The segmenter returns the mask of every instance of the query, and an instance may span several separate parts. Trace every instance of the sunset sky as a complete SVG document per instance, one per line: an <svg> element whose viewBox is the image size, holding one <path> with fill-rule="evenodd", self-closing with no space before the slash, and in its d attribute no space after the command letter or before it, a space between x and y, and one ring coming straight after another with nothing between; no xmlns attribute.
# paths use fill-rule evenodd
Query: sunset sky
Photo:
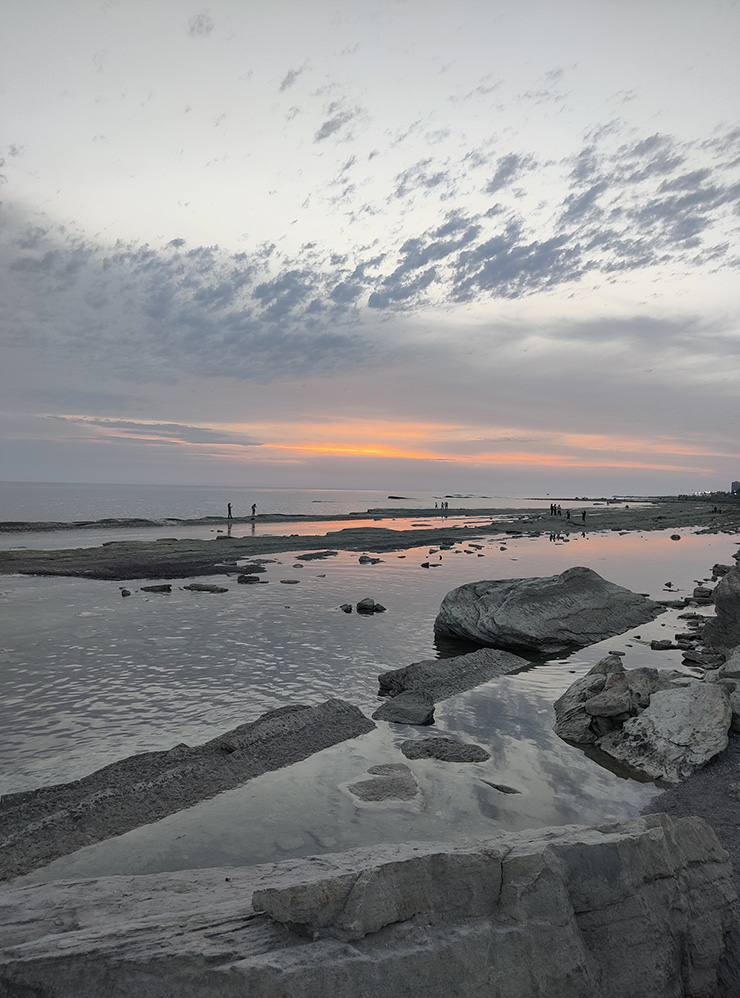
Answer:
<svg viewBox="0 0 740 998"><path fill-rule="evenodd" d="M501 494L661 494L723 489L740 476L740 3L723 0L218 0L203 8L180 0L28 0L2 5L0 175L0 479L474 491Z"/></svg>

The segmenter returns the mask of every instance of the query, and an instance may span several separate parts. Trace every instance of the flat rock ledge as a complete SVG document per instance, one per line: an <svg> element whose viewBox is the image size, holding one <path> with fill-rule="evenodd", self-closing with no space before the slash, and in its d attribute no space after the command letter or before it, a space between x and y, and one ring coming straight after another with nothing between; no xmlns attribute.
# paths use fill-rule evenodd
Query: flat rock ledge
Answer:
<svg viewBox="0 0 740 998"><path fill-rule="evenodd" d="M650 621L665 611L665 606L606 580L589 568L576 566L552 577L485 580L466 584L448 593L442 603L434 625L436 633L443 636L466 639L481 645L504 649L551 655L586 646L624 632L634 626Z"/></svg>
<svg viewBox="0 0 740 998"><path fill-rule="evenodd" d="M58 857L154 821L240 785L257 776L296 763L325 748L374 730L375 726L357 707L336 698L315 706L293 705L279 708L193 748L181 743L168 751L139 754L114 763L77 781L0 797L0 880L9 879L44 865Z"/></svg>
<svg viewBox="0 0 740 998"><path fill-rule="evenodd" d="M466 654L449 658L422 660L405 667L383 673L378 676L380 695L394 697L407 692L427 694L435 703L471 689L496 677L516 672L529 665L529 661L511 653L490 648L483 648Z"/></svg>
<svg viewBox="0 0 740 998"><path fill-rule="evenodd" d="M709 826L699 819L650 815L627 822L594 828L571 826L503 834L481 842L385 845L264 866L64 882L0 889L0 994L44 998L160 998L165 994L188 998L372 998L448 998L452 995L493 998L591 998L608 995L612 998L718 998L737 994L734 972L738 936L730 863Z"/></svg>

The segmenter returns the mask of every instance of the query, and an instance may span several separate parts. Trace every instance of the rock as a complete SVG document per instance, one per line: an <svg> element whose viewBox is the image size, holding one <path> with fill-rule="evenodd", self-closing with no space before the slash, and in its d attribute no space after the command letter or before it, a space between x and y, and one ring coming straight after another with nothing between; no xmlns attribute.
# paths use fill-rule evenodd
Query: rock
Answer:
<svg viewBox="0 0 740 998"><path fill-rule="evenodd" d="M129 589L123 588L119 591L121 591L121 596L123 597L127 597L131 595L131 591Z"/></svg>
<svg viewBox="0 0 740 998"><path fill-rule="evenodd" d="M713 591L715 610L715 617L708 620L703 632L703 641L715 649L726 653L740 645L740 568L734 567L722 577Z"/></svg>
<svg viewBox="0 0 740 998"><path fill-rule="evenodd" d="M506 785L494 783L487 780L480 780L485 784L498 791L505 794L521 794L521 791Z"/></svg>
<svg viewBox="0 0 740 998"><path fill-rule="evenodd" d="M427 725L433 723L434 709L434 701L430 695L424 692L408 691L400 693L380 706L372 715L373 719L405 724Z"/></svg>
<svg viewBox="0 0 740 998"><path fill-rule="evenodd" d="M300 584L300 580L296 579L281 579L280 582L282 584L291 585L295 585Z"/></svg>
<svg viewBox="0 0 740 998"><path fill-rule="evenodd" d="M382 559L376 557L372 557L366 554L362 554L358 559L360 564L374 564L381 563Z"/></svg>
<svg viewBox="0 0 740 998"><path fill-rule="evenodd" d="M728 573L732 568L732 566L723 564L715 564L712 568L711 573L713 578L718 578Z"/></svg>
<svg viewBox="0 0 740 998"><path fill-rule="evenodd" d="M714 591L712 588L703 586L698 586L693 589L692 594L695 599L708 600L712 600Z"/></svg>
<svg viewBox="0 0 740 998"><path fill-rule="evenodd" d="M6 995L64 998L198 996L226 998L318 998L487 996L491 998L648 998L720 996L720 978L737 953L731 867L711 828L699 819L651 815L594 829L574 826L505 833L480 842L461 844L422 842L379 846L255 867L187 871L149 876L45 883L0 891L0 981Z"/></svg>
<svg viewBox="0 0 740 998"><path fill-rule="evenodd" d="M3 830L3 847L0 851L0 881L42 866L59 856L154 821L240 785L253 778L307 758L322 749L373 730L376 726L355 706L334 698L316 706L292 705L275 710L193 748L179 744L175 750L143 753L114 763L74 782L0 797L0 826Z"/></svg>
<svg viewBox="0 0 740 998"><path fill-rule="evenodd" d="M738 647L732 653L728 659L724 663L719 666L719 672L721 677L727 679L734 679L740 681L740 647Z"/></svg>
<svg viewBox="0 0 740 998"><path fill-rule="evenodd" d="M344 603L339 606L339 609L345 613L350 614L352 613L352 604Z"/></svg>
<svg viewBox="0 0 740 998"><path fill-rule="evenodd" d="M628 719L621 729L607 734L599 741L598 746L614 758L654 779L663 779L674 783L679 782L726 748L732 715L727 692L718 684L709 684L694 680L687 685L657 691L651 697L649 706L638 716Z"/></svg>
<svg viewBox="0 0 740 998"><path fill-rule="evenodd" d="M554 730L559 737L578 744L594 744L599 736L594 726L592 717L585 709L585 704L604 689L608 675L624 673L624 668L620 656L610 653L589 670L585 675L576 680L554 704L556 718Z"/></svg>
<svg viewBox="0 0 740 998"><path fill-rule="evenodd" d="M195 592L220 593L228 592L228 588L223 587L213 584L192 583L181 588Z"/></svg>
<svg viewBox="0 0 740 998"><path fill-rule="evenodd" d="M655 640L651 640L650 645L651 650L658 650L658 651L674 649L676 647L670 639L657 639Z"/></svg>
<svg viewBox="0 0 740 998"><path fill-rule="evenodd" d="M454 739L443 737L412 739L404 741L400 747L405 757L412 760L433 758L441 761L462 763L481 762L490 758L490 754L480 746L468 743L462 743Z"/></svg>
<svg viewBox="0 0 740 998"><path fill-rule="evenodd" d="M358 613L369 614L385 612L387 607L375 602L372 598L365 598L356 603L356 609Z"/></svg>
<svg viewBox="0 0 740 998"><path fill-rule="evenodd" d="M172 584L157 584L159 585L146 586L142 586L141 589L142 592L160 593L171 593L172 589Z"/></svg>
<svg viewBox="0 0 740 998"><path fill-rule="evenodd" d="M301 554L296 556L298 560L307 561L311 560L324 559L335 556L336 556L340 553L336 550L326 550L322 551L318 551Z"/></svg>
<svg viewBox="0 0 740 998"><path fill-rule="evenodd" d="M672 541L677 541L681 540L681 535L676 534L673 534L669 536Z"/></svg>
<svg viewBox="0 0 740 998"><path fill-rule="evenodd" d="M574 567L554 577L481 581L462 586L446 594L435 622L435 631L442 635L470 640L483 645L553 654L594 643L655 618L665 609L653 601L607 581L589 568Z"/></svg>
<svg viewBox="0 0 740 998"><path fill-rule="evenodd" d="M495 677L515 672L527 666L529 661L507 652L488 648L484 648L467 654L444 659L423 660L403 668L389 671L378 676L380 695L395 696L402 691L414 691L423 692L431 696L434 702L438 702L458 693L471 689Z"/></svg>
<svg viewBox="0 0 740 998"><path fill-rule="evenodd" d="M257 575L247 574L242 574L237 577L237 584L258 584L263 581Z"/></svg>
<svg viewBox="0 0 740 998"><path fill-rule="evenodd" d="M351 785L347 788L352 794L365 802L378 802L390 800L410 800L417 796L419 792L418 784L410 768L404 764L384 764L371 767L368 771L374 779L361 781Z"/></svg>

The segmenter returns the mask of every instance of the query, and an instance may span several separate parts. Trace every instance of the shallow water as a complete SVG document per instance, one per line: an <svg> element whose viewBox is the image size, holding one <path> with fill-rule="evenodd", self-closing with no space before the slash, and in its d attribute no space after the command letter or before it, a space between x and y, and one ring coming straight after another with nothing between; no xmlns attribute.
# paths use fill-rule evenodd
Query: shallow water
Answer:
<svg viewBox="0 0 740 998"><path fill-rule="evenodd" d="M377 705L377 673L453 650L434 646L433 621L445 593L473 579L551 575L578 564L590 566L609 580L660 599L687 592L708 576L714 562L729 562L736 546L724 536L691 536L685 531L680 542L671 541L667 533L574 535L569 539L489 537L480 551L463 543L441 557L425 548L384 555L380 565L360 565L356 554L344 552L325 560L298 562L291 553L266 566L267 585L242 586L229 579L226 594L192 593L175 584L171 595L145 594L132 582L133 596L121 599L119 584L89 580L10 577L0 578L0 610L4 619L0 673L0 768L3 793L73 779L129 754L202 741L286 703L317 703L336 695L371 713ZM626 651L625 665L680 666L680 652L650 652L649 641L684 629L672 610L653 622L570 656L494 681L438 705L434 730L483 745L493 756L487 763L459 766L431 761L408 762L422 788L417 802L363 806L345 788L376 762L400 762L399 742L431 731L380 723L377 731L151 825L57 861L31 878L130 872L261 861L379 841L489 834L501 828L617 819L636 812L657 790L610 771L552 735L552 700L612 647ZM338 606L367 596L387 606L387 613L371 616L341 613ZM514 786L520 794L501 794L482 780Z"/></svg>

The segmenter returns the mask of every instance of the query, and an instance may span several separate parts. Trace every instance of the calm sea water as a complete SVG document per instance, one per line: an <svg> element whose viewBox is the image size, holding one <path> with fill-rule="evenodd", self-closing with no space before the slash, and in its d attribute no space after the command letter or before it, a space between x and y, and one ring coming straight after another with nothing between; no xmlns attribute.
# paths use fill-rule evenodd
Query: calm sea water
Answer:
<svg viewBox="0 0 740 998"><path fill-rule="evenodd" d="M0 521L59 521L64 522L113 518L139 518L156 519L225 516L230 501L235 517L250 516L252 503L256 504L258 513L292 514L321 516L362 512L372 508L396 508L400 511L435 507L435 502L448 501L451 511L506 507L548 506L550 499L535 500L495 495L448 496L416 491L392 496L386 491L237 488L205 486L115 485L0 482Z"/></svg>
<svg viewBox="0 0 740 998"><path fill-rule="evenodd" d="M707 578L714 562L727 562L736 548L723 536L693 536L671 541L667 533L575 535L570 540L484 535L480 550L461 543L441 557L425 548L384 555L380 565L360 565L356 554L343 552L324 561L298 562L293 553L267 565L266 585L240 586L232 582L224 595L186 592L177 584L169 597L140 592L141 583L129 583L134 595L122 600L117 583L77 579L0 577L0 792L74 779L130 753L194 744L289 702L317 703L336 695L371 713L377 705L377 673L451 651L436 646L432 624L445 592L472 579L551 575L574 565L588 565L616 583L661 599ZM30 879L155 871L214 865L251 863L403 838L481 836L500 830L561 823L611 821L636 813L658 790L612 771L555 737L551 702L611 647L625 651L627 666L681 664L676 652L650 652L649 641L683 629L675 610L627 634L562 659L492 682L438 705L434 730L483 745L492 755L487 763L458 767L423 759L409 763L420 785L417 801L402 804L362 805L345 788L365 775L370 765L404 761L398 747L403 739L428 732L381 723L375 732L127 835L82 850L30 876ZM192 502L177 490L139 489L141 503L132 515L193 515ZM27 517L74 519L92 515L82 501L87 489L63 487L54 502L47 496ZM346 493L322 501L358 510L388 503L386 494ZM235 490L185 490L205 514L225 498L237 505ZM337 607L369 595L389 608L380 616L345 615ZM136 489L95 512L115 517L130 506ZM502 795L490 783L510 784L521 792ZM83 500L101 505L107 487ZM305 513L306 493L292 499Z"/></svg>

